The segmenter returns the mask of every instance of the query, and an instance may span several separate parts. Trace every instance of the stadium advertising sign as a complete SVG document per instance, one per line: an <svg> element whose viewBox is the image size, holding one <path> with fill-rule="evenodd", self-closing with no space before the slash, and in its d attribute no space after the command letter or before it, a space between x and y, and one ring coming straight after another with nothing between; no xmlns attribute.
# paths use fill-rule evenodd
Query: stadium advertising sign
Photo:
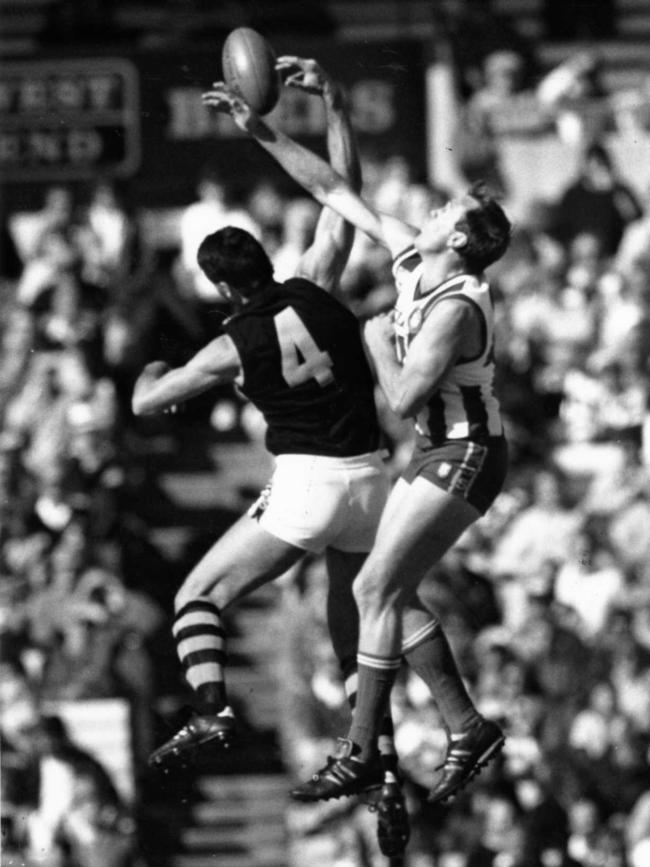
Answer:
<svg viewBox="0 0 650 867"><path fill-rule="evenodd" d="M13 61L0 67L0 174L7 205L37 207L45 184L61 182L84 183L99 175L128 179L128 196L142 208L184 205L194 197L197 177L207 163L220 167L235 186L249 188L258 178L287 177L259 147L242 134L229 117L207 109L200 97L221 74L220 44L211 50L137 52L120 58L106 57ZM273 45L277 52L318 58L348 89L353 121L361 146L378 155L403 153L415 166L423 164L425 148L424 81L421 45L416 40L382 44L348 44L316 43ZM281 98L268 119L291 135L324 154L326 121L322 101L295 89L283 88Z"/></svg>
<svg viewBox="0 0 650 867"><path fill-rule="evenodd" d="M140 131L138 78L136 68L126 59L98 58L6 63L0 67L0 176L3 182L60 181L88 178L100 172L121 177L131 175L140 163Z"/></svg>
<svg viewBox="0 0 650 867"><path fill-rule="evenodd" d="M140 56L137 60L141 78L143 164L137 185L144 200L162 203L166 195L180 203L193 195L198 173L207 162L223 169L224 175L236 185L250 185L259 177L280 177L284 175L265 154L239 130L229 117L209 109L202 103L201 94L222 76L220 54L218 50L211 52L196 52L190 56L177 54ZM316 58L343 83L348 91L352 120L362 150L379 155L403 154L415 166L423 166L425 159L426 128L424 106L424 62L420 42L410 41L376 44L291 43L285 46L278 40L274 47L278 55L287 53ZM283 88L278 104L268 116L269 122L324 154L326 121L322 100L291 88Z"/></svg>

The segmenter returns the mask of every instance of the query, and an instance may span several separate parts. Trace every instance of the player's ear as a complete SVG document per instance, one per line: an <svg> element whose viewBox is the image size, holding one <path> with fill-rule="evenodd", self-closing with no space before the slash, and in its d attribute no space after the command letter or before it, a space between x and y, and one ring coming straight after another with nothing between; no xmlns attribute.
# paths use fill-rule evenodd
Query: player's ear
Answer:
<svg viewBox="0 0 650 867"><path fill-rule="evenodd" d="M447 246L454 250L461 250L468 244L468 237L466 233L455 229L450 235L447 241Z"/></svg>

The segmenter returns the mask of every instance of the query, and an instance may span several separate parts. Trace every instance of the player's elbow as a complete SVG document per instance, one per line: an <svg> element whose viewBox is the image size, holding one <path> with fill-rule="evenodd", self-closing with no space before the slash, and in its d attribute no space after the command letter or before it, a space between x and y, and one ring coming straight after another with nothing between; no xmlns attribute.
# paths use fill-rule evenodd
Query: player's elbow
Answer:
<svg viewBox="0 0 650 867"><path fill-rule="evenodd" d="M416 413L412 402L407 395L398 393L389 400L389 404L392 411L399 419L404 420L413 417Z"/></svg>
<svg viewBox="0 0 650 867"><path fill-rule="evenodd" d="M313 190L314 195L322 204L331 206L333 210L337 211L336 202L349 192L350 188L346 180L329 168L320 175L315 184Z"/></svg>
<svg viewBox="0 0 650 867"><path fill-rule="evenodd" d="M409 419L415 417L418 413L426 404L428 395L418 392L407 387L402 390L397 391L389 402L392 410L397 417L403 420Z"/></svg>

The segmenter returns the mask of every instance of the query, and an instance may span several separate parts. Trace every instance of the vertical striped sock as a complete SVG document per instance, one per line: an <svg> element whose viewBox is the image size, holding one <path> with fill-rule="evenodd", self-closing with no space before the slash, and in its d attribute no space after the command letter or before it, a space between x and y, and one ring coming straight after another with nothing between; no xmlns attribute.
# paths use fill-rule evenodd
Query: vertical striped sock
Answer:
<svg viewBox="0 0 650 867"><path fill-rule="evenodd" d="M382 722L389 708L390 694L394 681L401 664L401 657L389 658L359 652L357 659L358 686L352 724L348 737L361 748L360 758L364 760L370 758L378 749L378 737Z"/></svg>
<svg viewBox="0 0 650 867"><path fill-rule="evenodd" d="M434 619L405 639L402 645L402 651L407 664L424 682L429 689L438 707L445 724L451 732L460 732L478 717L478 713L469 696L457 667L451 648L441 625L438 620Z"/></svg>
<svg viewBox="0 0 650 867"><path fill-rule="evenodd" d="M216 605L206 599L196 599L186 604L177 614L172 628L178 656L184 668L187 681L197 696L201 712L206 713L218 713L227 703L225 686L224 667L226 657L225 648L225 635L219 610Z"/></svg>

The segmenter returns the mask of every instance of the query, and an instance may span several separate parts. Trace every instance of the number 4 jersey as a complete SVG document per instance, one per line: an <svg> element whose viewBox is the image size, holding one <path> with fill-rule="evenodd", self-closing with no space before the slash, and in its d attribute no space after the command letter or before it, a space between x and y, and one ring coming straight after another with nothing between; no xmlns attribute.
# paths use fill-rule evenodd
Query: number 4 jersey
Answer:
<svg viewBox="0 0 650 867"><path fill-rule="evenodd" d="M250 300L241 311L226 320L223 328L236 345L241 361L243 373L237 383L243 393L262 413L267 423L266 446L274 454L305 454L346 457L368 453L378 448L380 434L376 415L373 380L365 354L356 317L339 302L310 281L293 277L286 282L272 284Z"/></svg>

